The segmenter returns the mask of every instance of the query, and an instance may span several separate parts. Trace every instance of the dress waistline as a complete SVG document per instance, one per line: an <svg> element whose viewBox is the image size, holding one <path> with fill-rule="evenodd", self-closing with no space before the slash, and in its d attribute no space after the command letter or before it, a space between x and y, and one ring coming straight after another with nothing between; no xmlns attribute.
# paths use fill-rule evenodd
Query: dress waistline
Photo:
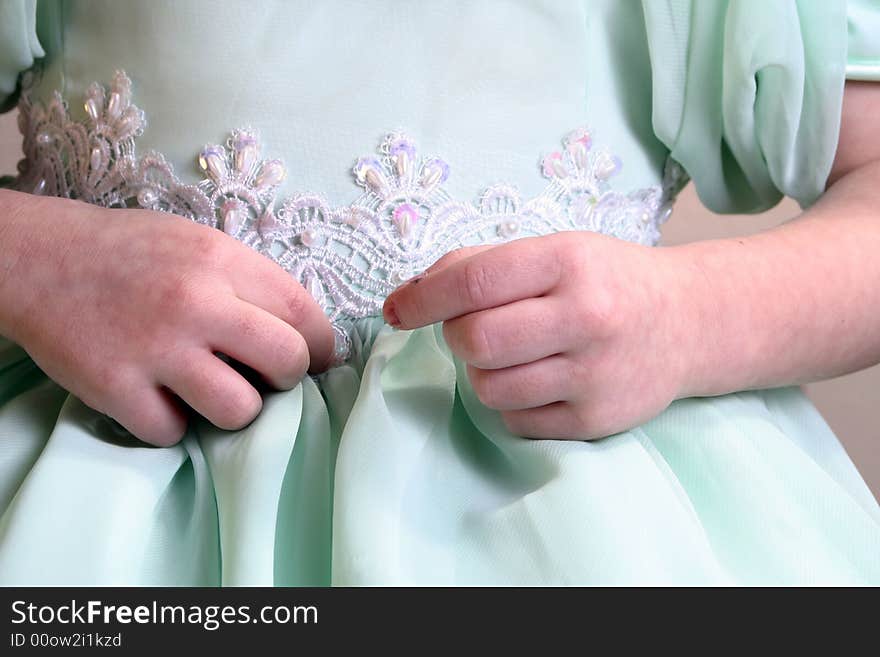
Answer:
<svg viewBox="0 0 880 657"><path fill-rule="evenodd" d="M26 74L18 110L24 153L15 187L21 191L77 199L110 208L139 207L176 214L223 231L275 261L305 287L329 316L337 336L337 361L345 361L352 347L349 333L354 321L380 315L385 297L402 282L422 271L448 252L466 246L501 243L518 238L571 230L589 230L650 246L658 243L660 225L670 216L672 200L687 178L679 165L669 158L662 184L625 193L611 189L610 181L623 164L605 148L593 148L591 134L585 127L574 130L562 140L563 148L542 158L539 170L549 182L539 195L525 200L512 185L501 183L489 186L476 203L454 199L443 188L451 167L439 157L422 157L414 140L403 131L388 133L375 155L358 159L352 172L362 194L350 205L332 208L320 194L302 193L280 200L276 191L287 175L281 159L262 159L259 135L251 128L233 130L226 144L205 146L196 158L204 179L194 185L181 181L160 152L136 153L136 141L146 126L144 114L132 101L131 80L118 71L108 89L94 82L85 93L86 120L74 121L58 91L47 105L31 99L34 73Z"/></svg>

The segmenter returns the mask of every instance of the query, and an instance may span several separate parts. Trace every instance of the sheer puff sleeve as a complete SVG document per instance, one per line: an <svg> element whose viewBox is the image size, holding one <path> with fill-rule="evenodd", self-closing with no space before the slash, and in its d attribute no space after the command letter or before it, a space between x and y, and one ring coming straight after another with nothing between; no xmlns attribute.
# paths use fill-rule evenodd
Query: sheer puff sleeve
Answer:
<svg viewBox="0 0 880 657"><path fill-rule="evenodd" d="M665 0L643 0L652 72L652 120L654 131L693 180L702 202L713 211L731 213L758 212L773 206L786 194L806 208L822 194L834 158L840 123L843 90L847 69L848 38L854 31L843 0Z"/></svg>
<svg viewBox="0 0 880 657"><path fill-rule="evenodd" d="M37 35L37 0L1 0L0 5L0 108L7 108L16 88L18 76L21 72L31 67L36 59L45 55Z"/></svg>
<svg viewBox="0 0 880 657"><path fill-rule="evenodd" d="M847 7L848 47L846 74L848 79L874 81L880 81L880 0L849 0Z"/></svg>

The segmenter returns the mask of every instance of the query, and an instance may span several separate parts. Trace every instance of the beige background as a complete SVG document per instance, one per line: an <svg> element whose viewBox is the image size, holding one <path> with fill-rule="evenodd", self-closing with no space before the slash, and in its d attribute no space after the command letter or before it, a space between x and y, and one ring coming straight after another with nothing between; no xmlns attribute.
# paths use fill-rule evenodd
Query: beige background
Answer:
<svg viewBox="0 0 880 657"><path fill-rule="evenodd" d="M807 386L807 391L843 443L876 496L880 499L880 440L877 428L880 423L880 366L851 375ZM792 201L786 201L767 213L750 216L723 216L713 215L701 206L691 185L679 197L672 218L664 229L664 242L668 244L749 233L774 225L797 214L799 208ZM12 173L20 154L20 143L13 113L0 116L0 173Z"/></svg>

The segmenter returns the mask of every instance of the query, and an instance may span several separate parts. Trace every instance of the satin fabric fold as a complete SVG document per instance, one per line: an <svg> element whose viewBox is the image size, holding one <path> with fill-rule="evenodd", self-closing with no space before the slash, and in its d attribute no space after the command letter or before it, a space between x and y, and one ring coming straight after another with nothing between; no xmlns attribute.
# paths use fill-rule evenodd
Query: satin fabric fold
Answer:
<svg viewBox="0 0 880 657"><path fill-rule="evenodd" d="M511 584L880 584L880 510L836 439L799 389L784 389L678 401L657 418L636 429L593 442L528 440L509 435L497 413L481 405L435 326L409 333L380 328L369 334L361 362L338 368L291 391L267 394L262 415L241 432L224 432L196 419L182 444L166 449L145 447L46 379L16 346L2 351L0 425L3 512L0 521L0 581L4 584L398 585Z"/></svg>

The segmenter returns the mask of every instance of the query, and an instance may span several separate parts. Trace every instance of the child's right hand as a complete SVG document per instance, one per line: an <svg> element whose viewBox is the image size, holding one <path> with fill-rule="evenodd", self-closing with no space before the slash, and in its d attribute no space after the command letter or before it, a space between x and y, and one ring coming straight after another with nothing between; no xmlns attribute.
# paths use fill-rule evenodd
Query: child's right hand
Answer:
<svg viewBox="0 0 880 657"><path fill-rule="evenodd" d="M188 420L179 398L219 427L232 430L246 426L261 411L261 396L249 382L215 354L222 353L253 368L277 389L294 388L309 369L316 372L326 367L333 353L334 335L326 316L305 289L275 263L223 233L176 216L144 210L110 210L64 199L41 198L0 190L0 332L21 345L50 377L95 409L112 417L141 440L158 445L172 444L182 437Z"/></svg>

